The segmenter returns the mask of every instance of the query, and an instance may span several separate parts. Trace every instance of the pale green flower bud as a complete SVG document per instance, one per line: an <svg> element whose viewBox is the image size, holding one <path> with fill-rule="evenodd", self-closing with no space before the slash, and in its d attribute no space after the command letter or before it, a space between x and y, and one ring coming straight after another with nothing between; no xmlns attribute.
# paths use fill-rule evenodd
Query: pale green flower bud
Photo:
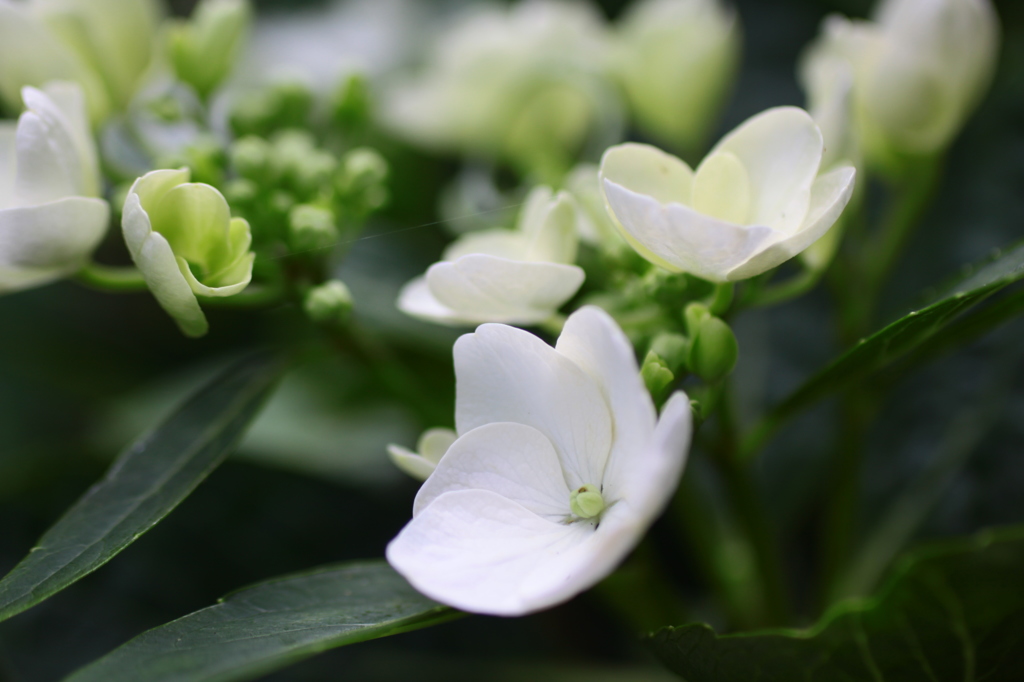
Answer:
<svg viewBox="0 0 1024 682"><path fill-rule="evenodd" d="M640 126L661 141L679 150L692 152L703 144L733 82L740 55L740 28L735 12L718 0L645 0L633 4L621 21L614 61L617 74L628 96L630 105Z"/></svg>
<svg viewBox="0 0 1024 682"><path fill-rule="evenodd" d="M294 253L325 248L332 246L338 241L338 231L336 225L336 216L332 210L318 206L307 204L298 204L291 208L288 215L289 237L289 242Z"/></svg>
<svg viewBox="0 0 1024 682"><path fill-rule="evenodd" d="M352 311L353 301L351 293L347 286L340 280L331 280L323 284L312 288L306 293L303 303L304 310L312 321L322 324L334 324L341 323L347 320Z"/></svg>
<svg viewBox="0 0 1024 682"><path fill-rule="evenodd" d="M275 136L272 144L270 160L271 165L277 175L301 196L307 197L315 194L330 181L338 165L337 159L330 153L316 147L315 139L310 133L300 130L287 130Z"/></svg>
<svg viewBox="0 0 1024 682"><path fill-rule="evenodd" d="M222 297L237 294L250 283L255 254L250 250L251 236L249 224L242 218L231 218L227 202L216 189L208 185L189 182L189 169L151 171L134 182L125 202L122 219L123 233L131 256L160 304L175 320L185 335L202 336L209 328L196 296Z"/></svg>
<svg viewBox="0 0 1024 682"><path fill-rule="evenodd" d="M574 490L570 493L570 509L573 514L583 519L588 519L593 518L601 514L604 510L606 505L599 488L592 484L586 484Z"/></svg>
<svg viewBox="0 0 1024 682"><path fill-rule="evenodd" d="M712 316L706 304L694 302L687 305L684 311L684 321L687 332L691 339L695 337L702 322Z"/></svg>
<svg viewBox="0 0 1024 682"><path fill-rule="evenodd" d="M246 0L202 0L195 9L189 21L176 23L169 28L168 47L170 60L179 79L191 85L204 100L230 73L245 37L251 21L251 8Z"/></svg>
<svg viewBox="0 0 1024 682"><path fill-rule="evenodd" d="M648 390L655 399L659 399L674 380L675 376L665 361L651 349L647 355L641 368L641 375Z"/></svg>
<svg viewBox="0 0 1024 682"><path fill-rule="evenodd" d="M355 213L360 214L379 208L387 202L388 192L385 184L388 174L388 163L375 149L362 147L351 150L342 158L341 169L336 184L336 188L343 199Z"/></svg>
<svg viewBox="0 0 1024 682"><path fill-rule="evenodd" d="M719 318L709 315L699 322L695 332L691 332L691 341L687 365L692 372L708 382L716 381L728 375L734 369L738 356L738 343L729 325Z"/></svg>
<svg viewBox="0 0 1024 682"><path fill-rule="evenodd" d="M404 446L389 443L387 450L392 461L397 467L417 480L425 481L433 472L442 458L458 438L457 433L451 429L436 427L427 430L419 437L415 453Z"/></svg>
<svg viewBox="0 0 1024 682"><path fill-rule="evenodd" d="M230 123L235 136L256 135L266 136L277 130L288 128L303 128L307 126L313 103L313 95L308 86L303 83L295 81L283 81L262 89L252 91L240 97L233 104L230 115Z"/></svg>

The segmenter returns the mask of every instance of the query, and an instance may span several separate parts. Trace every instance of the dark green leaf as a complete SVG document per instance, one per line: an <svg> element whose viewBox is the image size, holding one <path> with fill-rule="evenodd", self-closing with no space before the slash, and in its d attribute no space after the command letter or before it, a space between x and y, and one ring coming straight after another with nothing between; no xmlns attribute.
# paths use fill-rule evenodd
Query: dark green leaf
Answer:
<svg viewBox="0 0 1024 682"><path fill-rule="evenodd" d="M718 636L709 626L698 624L663 629L650 637L653 648L666 665L689 682L947 682L957 681L1014 682L1024 679L1024 589L1020 586L1024 568L1024 525L982 533L970 539L947 542L915 552L901 562L883 590L872 600L850 600L839 604L810 630L778 630Z"/></svg>
<svg viewBox="0 0 1024 682"><path fill-rule="evenodd" d="M195 489L230 453L272 389L281 369L280 363L261 354L238 362L196 393L162 425L127 448L112 465L103 479L74 504L39 540L36 547L0 582L0 621L28 609L100 567L161 520Z"/></svg>
<svg viewBox="0 0 1024 682"><path fill-rule="evenodd" d="M326 567L261 583L230 594L217 604L144 633L68 678L66 682L202 682L244 680L253 678L328 649L434 625L462 615L419 594L383 561L368 561Z"/></svg>
<svg viewBox="0 0 1024 682"><path fill-rule="evenodd" d="M1024 277L1024 242L1020 242L979 266L970 269L956 282L948 287L931 303L898 319L860 342L811 378L773 409L769 415L755 427L743 444L743 454L753 455L782 422L828 394L889 365L931 339L958 334L958 325L963 322L969 334L976 334L977 320L961 315L994 293ZM1020 311L1018 303L1009 312L1001 310L999 315L985 317L984 321L995 324Z"/></svg>

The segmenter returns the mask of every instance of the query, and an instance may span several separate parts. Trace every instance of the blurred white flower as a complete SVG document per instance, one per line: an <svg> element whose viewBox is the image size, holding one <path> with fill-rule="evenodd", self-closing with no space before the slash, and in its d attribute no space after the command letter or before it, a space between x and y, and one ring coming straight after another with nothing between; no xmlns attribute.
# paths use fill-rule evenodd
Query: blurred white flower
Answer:
<svg viewBox="0 0 1024 682"><path fill-rule="evenodd" d="M733 81L740 54L741 42L739 24L735 11L727 7L719 0L642 0L630 6L618 27L613 69L620 79L639 125L660 141L680 151L694 151L704 143Z"/></svg>
<svg viewBox="0 0 1024 682"><path fill-rule="evenodd" d="M251 237L249 224L243 218L231 218L228 204L218 190L206 184L189 182L190 173L187 168L179 170L154 170L137 179L133 184L125 201L122 219L123 234L130 253L155 298L187 336L201 336L207 332L208 324L196 296L221 297L237 294L250 282L255 255L250 251Z"/></svg>
<svg viewBox="0 0 1024 682"><path fill-rule="evenodd" d="M426 480L435 469L443 456L458 437L455 431L445 428L433 428L424 432L419 438L415 453L400 445L391 444L386 447L392 461L397 467L409 475L421 481Z"/></svg>
<svg viewBox="0 0 1024 682"><path fill-rule="evenodd" d="M387 557L392 566L425 595L462 610L511 617L543 609L570 599L608 575L636 544L667 503L682 473L692 429L689 400L681 391L668 400L659 419L639 373L632 346L610 317L598 308L586 306L570 316L554 349L525 331L490 323L460 338L453 349L457 382L456 421L458 437L416 496L412 519L388 546Z"/></svg>
<svg viewBox="0 0 1024 682"><path fill-rule="evenodd" d="M503 159L548 179L566 171L572 159L589 140L598 139L602 147L617 138L622 124L621 104L605 75L608 44L603 20L589 4L548 0L527 0L509 7L490 5L472 7L439 36L421 77L395 84L385 97L381 110L386 124L415 143L440 150Z"/></svg>
<svg viewBox="0 0 1024 682"><path fill-rule="evenodd" d="M21 87L27 84L38 86L55 79L75 81L84 89L89 113L94 123L102 120L112 111L125 109L151 62L154 48L158 44L157 30L161 13L157 0L30 0L26 2L0 0L0 98L14 103Z"/></svg>
<svg viewBox="0 0 1024 682"><path fill-rule="evenodd" d="M804 84L813 102L833 98L826 90L837 87L819 74L829 71L837 74L836 62L846 61L853 79L852 117L870 159L883 161L893 153L924 154L936 152L950 142L990 85L1000 38L997 15L988 0L884 0L878 7L873 21L851 21L837 14L826 18L820 38L812 45L803 61Z"/></svg>
<svg viewBox="0 0 1024 682"><path fill-rule="evenodd" d="M630 244L649 261L674 272L684 271L715 282L743 280L775 267L807 248L835 223L852 194L855 169L845 165L819 175L823 149L822 134L806 111L793 107L777 107L758 114L724 137L694 171L684 162L651 146L631 143L609 148L602 159L601 179L607 207Z"/></svg>
<svg viewBox="0 0 1024 682"><path fill-rule="evenodd" d="M27 109L16 123L0 121L0 293L36 286L70 274L81 268L106 233L109 219L108 203L100 198L101 181L94 142L92 138L81 89L73 83L54 82L41 90L26 86L21 93Z"/></svg>
<svg viewBox="0 0 1024 682"><path fill-rule="evenodd" d="M484 230L463 235L446 249L442 261L431 266L425 276L414 279L403 287L397 305L403 312L421 319L447 324L473 324L487 321L526 324L542 323L577 292L585 277L583 270L574 264L578 245L577 210L574 200L565 192L554 195L550 188L540 186L531 191L522 208L516 228Z"/></svg>

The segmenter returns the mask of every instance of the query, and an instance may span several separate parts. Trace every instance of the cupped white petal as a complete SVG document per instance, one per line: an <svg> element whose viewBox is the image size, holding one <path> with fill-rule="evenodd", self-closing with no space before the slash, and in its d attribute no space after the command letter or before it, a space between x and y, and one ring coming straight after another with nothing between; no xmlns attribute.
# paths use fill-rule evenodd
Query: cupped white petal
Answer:
<svg viewBox="0 0 1024 682"><path fill-rule="evenodd" d="M603 155L599 171L602 187L608 181L639 194L651 196L661 204L677 203L688 206L690 202L694 173L686 163L676 157L650 145L635 143L627 143L610 147Z"/></svg>
<svg viewBox="0 0 1024 682"><path fill-rule="evenodd" d="M577 266L556 263L524 262L480 254L470 254L451 262L436 263L428 269L425 277L431 293L443 306L455 311L461 320L467 322L497 321L529 324L543 321L575 294L585 278L583 270Z"/></svg>
<svg viewBox="0 0 1024 682"><path fill-rule="evenodd" d="M388 562L419 591L431 598L465 611L502 616L516 616L552 605L567 598L554 588L567 586L573 595L591 586L576 579L574 575L551 573L551 559L573 551L595 534L591 526L585 523L565 524L553 522L536 515L521 505L489 490L462 490L443 494L408 523L386 549Z"/></svg>
<svg viewBox="0 0 1024 682"><path fill-rule="evenodd" d="M628 241L635 246L639 245L638 251L653 262L672 271L684 271L712 281L726 281L728 274L777 239L777 233L769 227L761 225L740 226L701 214L685 205L674 203L663 205L655 198L629 189L605 177L603 187L609 209L616 219Z"/></svg>
<svg viewBox="0 0 1024 682"><path fill-rule="evenodd" d="M31 287L72 273L81 267L106 233L109 221L109 207L106 201L97 198L77 197L67 197L40 205L0 210L0 268L7 274L0 274L0 292Z"/></svg>
<svg viewBox="0 0 1024 682"><path fill-rule="evenodd" d="M856 173L854 167L842 166L820 176L813 185L807 218L799 231L770 245L728 273L728 280L737 281L759 274L777 266L801 252L823 236L835 224L852 195Z"/></svg>
<svg viewBox="0 0 1024 682"><path fill-rule="evenodd" d="M808 209L811 187L818 172L823 150L822 134L808 113L798 107L776 107L765 111L749 119L722 139L710 153L731 152L740 160L749 177L751 192L751 209L747 224L765 225L784 233L792 233L803 223Z"/></svg>
<svg viewBox="0 0 1024 682"><path fill-rule="evenodd" d="M472 254L483 254L513 260L526 260L527 243L522 234L517 231L508 230L503 228L476 231L463 235L446 248L443 257L444 261L454 261L464 256Z"/></svg>
<svg viewBox="0 0 1024 682"><path fill-rule="evenodd" d="M558 193L555 199L548 203L539 224L524 234L527 241L526 259L532 261L571 264L576 260L579 236L577 229L577 215L578 209L575 200L565 191Z"/></svg>
<svg viewBox="0 0 1024 682"><path fill-rule="evenodd" d="M499 324L480 325L475 333L463 335L456 343L453 350L457 382L456 397L456 428L463 435L476 428L492 422L514 422L535 428L550 440L559 456L566 483L572 488L601 482L612 442L612 417L597 380L573 361L528 332Z"/></svg>
<svg viewBox="0 0 1024 682"><path fill-rule="evenodd" d="M464 434L453 444L419 491L414 502L413 517L417 516L441 495L458 490L488 490L516 502L535 514L555 522L565 522L570 515L570 490L563 477L559 458L550 440L535 428L518 423L496 422L478 427Z"/></svg>
<svg viewBox="0 0 1024 682"><path fill-rule="evenodd" d="M558 352L573 362L595 380L610 409L614 425L613 440L603 477L604 493L609 500L622 498L620 480L623 472L631 468L635 459L643 456L655 427L656 413L653 403L641 377L632 345L608 314L596 306L585 306L569 316L555 347Z"/></svg>
<svg viewBox="0 0 1024 682"><path fill-rule="evenodd" d="M172 248L165 237L152 229L149 217L135 188L147 190L152 189L150 185L139 186L145 179L151 177L154 184L169 181L170 174L156 175L157 171L137 180L125 203L122 218L122 228L132 257L143 276L149 289L159 303L171 316L186 335L196 337L204 335L208 330L208 323L188 282L182 273Z"/></svg>

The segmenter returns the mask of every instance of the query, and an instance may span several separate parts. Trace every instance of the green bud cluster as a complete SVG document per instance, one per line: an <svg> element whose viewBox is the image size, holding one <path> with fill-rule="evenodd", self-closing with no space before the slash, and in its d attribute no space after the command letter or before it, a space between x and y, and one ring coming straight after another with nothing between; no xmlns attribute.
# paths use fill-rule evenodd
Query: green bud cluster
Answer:
<svg viewBox="0 0 1024 682"><path fill-rule="evenodd" d="M304 84L296 81L282 81L265 88L249 92L238 98L229 115L229 122L236 137L243 137L250 134L268 138L275 131L290 128L308 128L314 99L312 91Z"/></svg>
<svg viewBox="0 0 1024 682"><path fill-rule="evenodd" d="M362 216L381 207L387 202L388 194L386 183L388 172L388 165L385 159L374 149L362 147L351 150L343 157L340 171L336 179L335 187L341 199L356 216Z"/></svg>

